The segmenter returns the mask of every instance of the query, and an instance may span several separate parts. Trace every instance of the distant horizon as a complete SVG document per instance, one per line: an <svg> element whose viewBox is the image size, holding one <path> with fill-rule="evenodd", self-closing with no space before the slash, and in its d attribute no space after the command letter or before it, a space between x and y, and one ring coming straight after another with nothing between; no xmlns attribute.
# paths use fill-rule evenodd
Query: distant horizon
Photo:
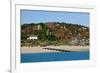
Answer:
<svg viewBox="0 0 100 73"><path fill-rule="evenodd" d="M21 19L21 25L26 24L36 23L34 24L41 23L54 22L65 23L76 24L89 27L90 14L89 13L77 12L68 12L54 11L49 11L35 10L21 10L21 17L20 15Z"/></svg>
<svg viewBox="0 0 100 73"><path fill-rule="evenodd" d="M90 27L88 26L87 26L79 24L69 23L64 22L60 22L58 23L63 23L75 25L79 25L87 27ZM29 25L33 23L23 23L25 24L20 24L23 25ZM41 23L50 23L48 22L38 22ZM39 23L35 23L33 24L37 24Z"/></svg>

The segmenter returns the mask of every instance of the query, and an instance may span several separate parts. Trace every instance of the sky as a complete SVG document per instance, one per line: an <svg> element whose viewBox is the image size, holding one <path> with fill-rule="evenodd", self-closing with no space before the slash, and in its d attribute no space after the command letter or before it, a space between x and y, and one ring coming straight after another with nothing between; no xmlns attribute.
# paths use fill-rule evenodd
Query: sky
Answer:
<svg viewBox="0 0 100 73"><path fill-rule="evenodd" d="M89 26L89 20L90 14L89 13L77 12L68 12L54 11L49 11L35 10L21 10L20 15L21 13L21 24L28 23L33 23L48 22L64 22L69 23L78 24L86 26Z"/></svg>

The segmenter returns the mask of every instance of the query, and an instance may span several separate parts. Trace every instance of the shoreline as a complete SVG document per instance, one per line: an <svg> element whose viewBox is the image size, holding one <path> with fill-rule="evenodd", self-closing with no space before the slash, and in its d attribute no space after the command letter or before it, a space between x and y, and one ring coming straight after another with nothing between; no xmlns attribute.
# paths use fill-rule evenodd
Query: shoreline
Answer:
<svg viewBox="0 0 100 73"><path fill-rule="evenodd" d="M24 47L26 46L22 47L21 48L21 54L26 53L42 53L55 52L68 51L68 52L75 51L73 52L77 51L75 52L82 51L89 51L89 46L70 46L62 45L60 46L51 46L39 47L41 46L33 47Z"/></svg>

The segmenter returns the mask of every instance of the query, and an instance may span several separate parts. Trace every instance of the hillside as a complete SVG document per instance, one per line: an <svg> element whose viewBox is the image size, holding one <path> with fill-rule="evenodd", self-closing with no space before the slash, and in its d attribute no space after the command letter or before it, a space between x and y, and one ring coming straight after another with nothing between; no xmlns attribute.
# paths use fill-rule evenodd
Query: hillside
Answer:
<svg viewBox="0 0 100 73"><path fill-rule="evenodd" d="M86 45L89 45L89 27L84 26L76 24L67 23L63 23L62 21L62 23L58 22L49 22L45 23L36 23L38 24L34 23L26 24L21 25L21 45L24 46L38 46L53 45L84 45L82 46ZM33 37L35 36L38 38L34 40L32 39L28 39L29 37Z"/></svg>

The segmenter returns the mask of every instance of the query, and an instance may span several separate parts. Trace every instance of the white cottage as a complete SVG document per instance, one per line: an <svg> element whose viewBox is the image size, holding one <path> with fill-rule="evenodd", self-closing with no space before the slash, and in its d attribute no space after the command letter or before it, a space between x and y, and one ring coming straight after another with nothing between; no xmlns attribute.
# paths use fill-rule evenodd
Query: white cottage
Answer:
<svg viewBox="0 0 100 73"><path fill-rule="evenodd" d="M37 40L39 38L37 36L33 35L34 36L30 36L26 39L31 40Z"/></svg>

